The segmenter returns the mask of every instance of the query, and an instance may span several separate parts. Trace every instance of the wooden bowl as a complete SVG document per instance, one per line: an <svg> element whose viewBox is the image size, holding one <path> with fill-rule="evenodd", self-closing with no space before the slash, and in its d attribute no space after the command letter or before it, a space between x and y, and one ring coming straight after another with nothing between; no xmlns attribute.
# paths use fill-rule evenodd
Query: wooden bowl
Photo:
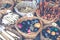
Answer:
<svg viewBox="0 0 60 40"><path fill-rule="evenodd" d="M18 29L18 25L17 24L20 22L27 20L37 19L37 17L23 17L18 20L17 21L15 25L16 25L15 27L16 29L23 37L28 38L35 38L42 30L42 24L43 26L41 19L40 22L41 26L37 32L32 32L29 34L25 33Z"/></svg>

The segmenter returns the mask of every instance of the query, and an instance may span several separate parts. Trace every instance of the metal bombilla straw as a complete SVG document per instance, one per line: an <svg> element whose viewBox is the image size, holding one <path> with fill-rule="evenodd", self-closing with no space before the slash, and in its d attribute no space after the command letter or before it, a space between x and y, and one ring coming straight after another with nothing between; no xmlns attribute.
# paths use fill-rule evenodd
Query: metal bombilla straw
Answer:
<svg viewBox="0 0 60 40"><path fill-rule="evenodd" d="M39 16L43 16L44 14L44 0L39 0L43 3L42 4L41 6L40 2L38 3L39 5L40 13L41 15ZM42 8L40 7L42 6ZM38 15L37 14L37 16L38 16Z"/></svg>
<svg viewBox="0 0 60 40"><path fill-rule="evenodd" d="M40 1L42 0L36 0L37 8L38 9L41 11L40 5ZM39 17L41 15L36 15Z"/></svg>
<svg viewBox="0 0 60 40"><path fill-rule="evenodd" d="M41 15L44 16L44 0L42 0L42 10Z"/></svg>

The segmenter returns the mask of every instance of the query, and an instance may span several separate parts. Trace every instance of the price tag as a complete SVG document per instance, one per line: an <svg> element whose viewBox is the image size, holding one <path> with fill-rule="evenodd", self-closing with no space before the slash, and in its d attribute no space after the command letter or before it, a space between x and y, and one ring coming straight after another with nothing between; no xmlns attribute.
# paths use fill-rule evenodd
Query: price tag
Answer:
<svg viewBox="0 0 60 40"><path fill-rule="evenodd" d="M52 24L53 26L57 26L57 24L53 22Z"/></svg>
<svg viewBox="0 0 60 40"><path fill-rule="evenodd" d="M11 10L7 10L8 15L9 14L12 14L12 11Z"/></svg>

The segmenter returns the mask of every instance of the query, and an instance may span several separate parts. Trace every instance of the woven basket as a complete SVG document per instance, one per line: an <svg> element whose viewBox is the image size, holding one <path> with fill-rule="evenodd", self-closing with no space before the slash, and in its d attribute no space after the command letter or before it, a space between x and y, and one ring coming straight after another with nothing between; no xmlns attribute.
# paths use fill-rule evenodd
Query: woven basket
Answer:
<svg viewBox="0 0 60 40"><path fill-rule="evenodd" d="M15 27L20 34L25 38L35 38L38 34L38 33L42 31L42 25L43 25L41 20L40 19L41 26L37 32L32 32L29 34L23 32L19 30L17 24L19 23L17 22L21 22L27 20L31 20L35 18L36 19L38 17L23 17L21 18L17 21L15 25L16 25Z"/></svg>
<svg viewBox="0 0 60 40"><path fill-rule="evenodd" d="M18 3L14 8L17 13L22 16L24 16L29 13L34 13L35 8L36 10L36 4L35 6L32 2L28 1L22 1ZM21 12L17 9L20 9L22 7L28 7L28 6L34 9L33 10L33 11L27 13Z"/></svg>
<svg viewBox="0 0 60 40"><path fill-rule="evenodd" d="M11 4L11 7L2 9L1 11L0 9L0 13L4 14L8 11L6 10L13 10L14 2L15 1L9 0L1 0L0 5L1 6L4 4L9 3L7 4Z"/></svg>
<svg viewBox="0 0 60 40"><path fill-rule="evenodd" d="M42 8L38 9L37 10L39 11L36 11L37 16L41 18L40 19L45 23L43 24L53 23L51 22L56 22L58 19L59 14L56 15L55 18L50 21L42 18L40 14L41 11L40 10ZM48 6L49 3L47 2L46 1L44 5L45 9L47 5ZM53 8L57 8L58 6L58 5L57 3L54 7L53 5ZM41 8L42 7L42 3L41 2L40 6Z"/></svg>
<svg viewBox="0 0 60 40"><path fill-rule="evenodd" d="M42 32L40 33L41 35L40 36L41 40L50 40L52 39L46 38L42 35ZM44 29L49 26L52 26L58 28L60 30L59 26L57 25L58 26L54 26L50 24L45 26L44 26L43 30ZM60 36L60 35L59 34L59 36Z"/></svg>

